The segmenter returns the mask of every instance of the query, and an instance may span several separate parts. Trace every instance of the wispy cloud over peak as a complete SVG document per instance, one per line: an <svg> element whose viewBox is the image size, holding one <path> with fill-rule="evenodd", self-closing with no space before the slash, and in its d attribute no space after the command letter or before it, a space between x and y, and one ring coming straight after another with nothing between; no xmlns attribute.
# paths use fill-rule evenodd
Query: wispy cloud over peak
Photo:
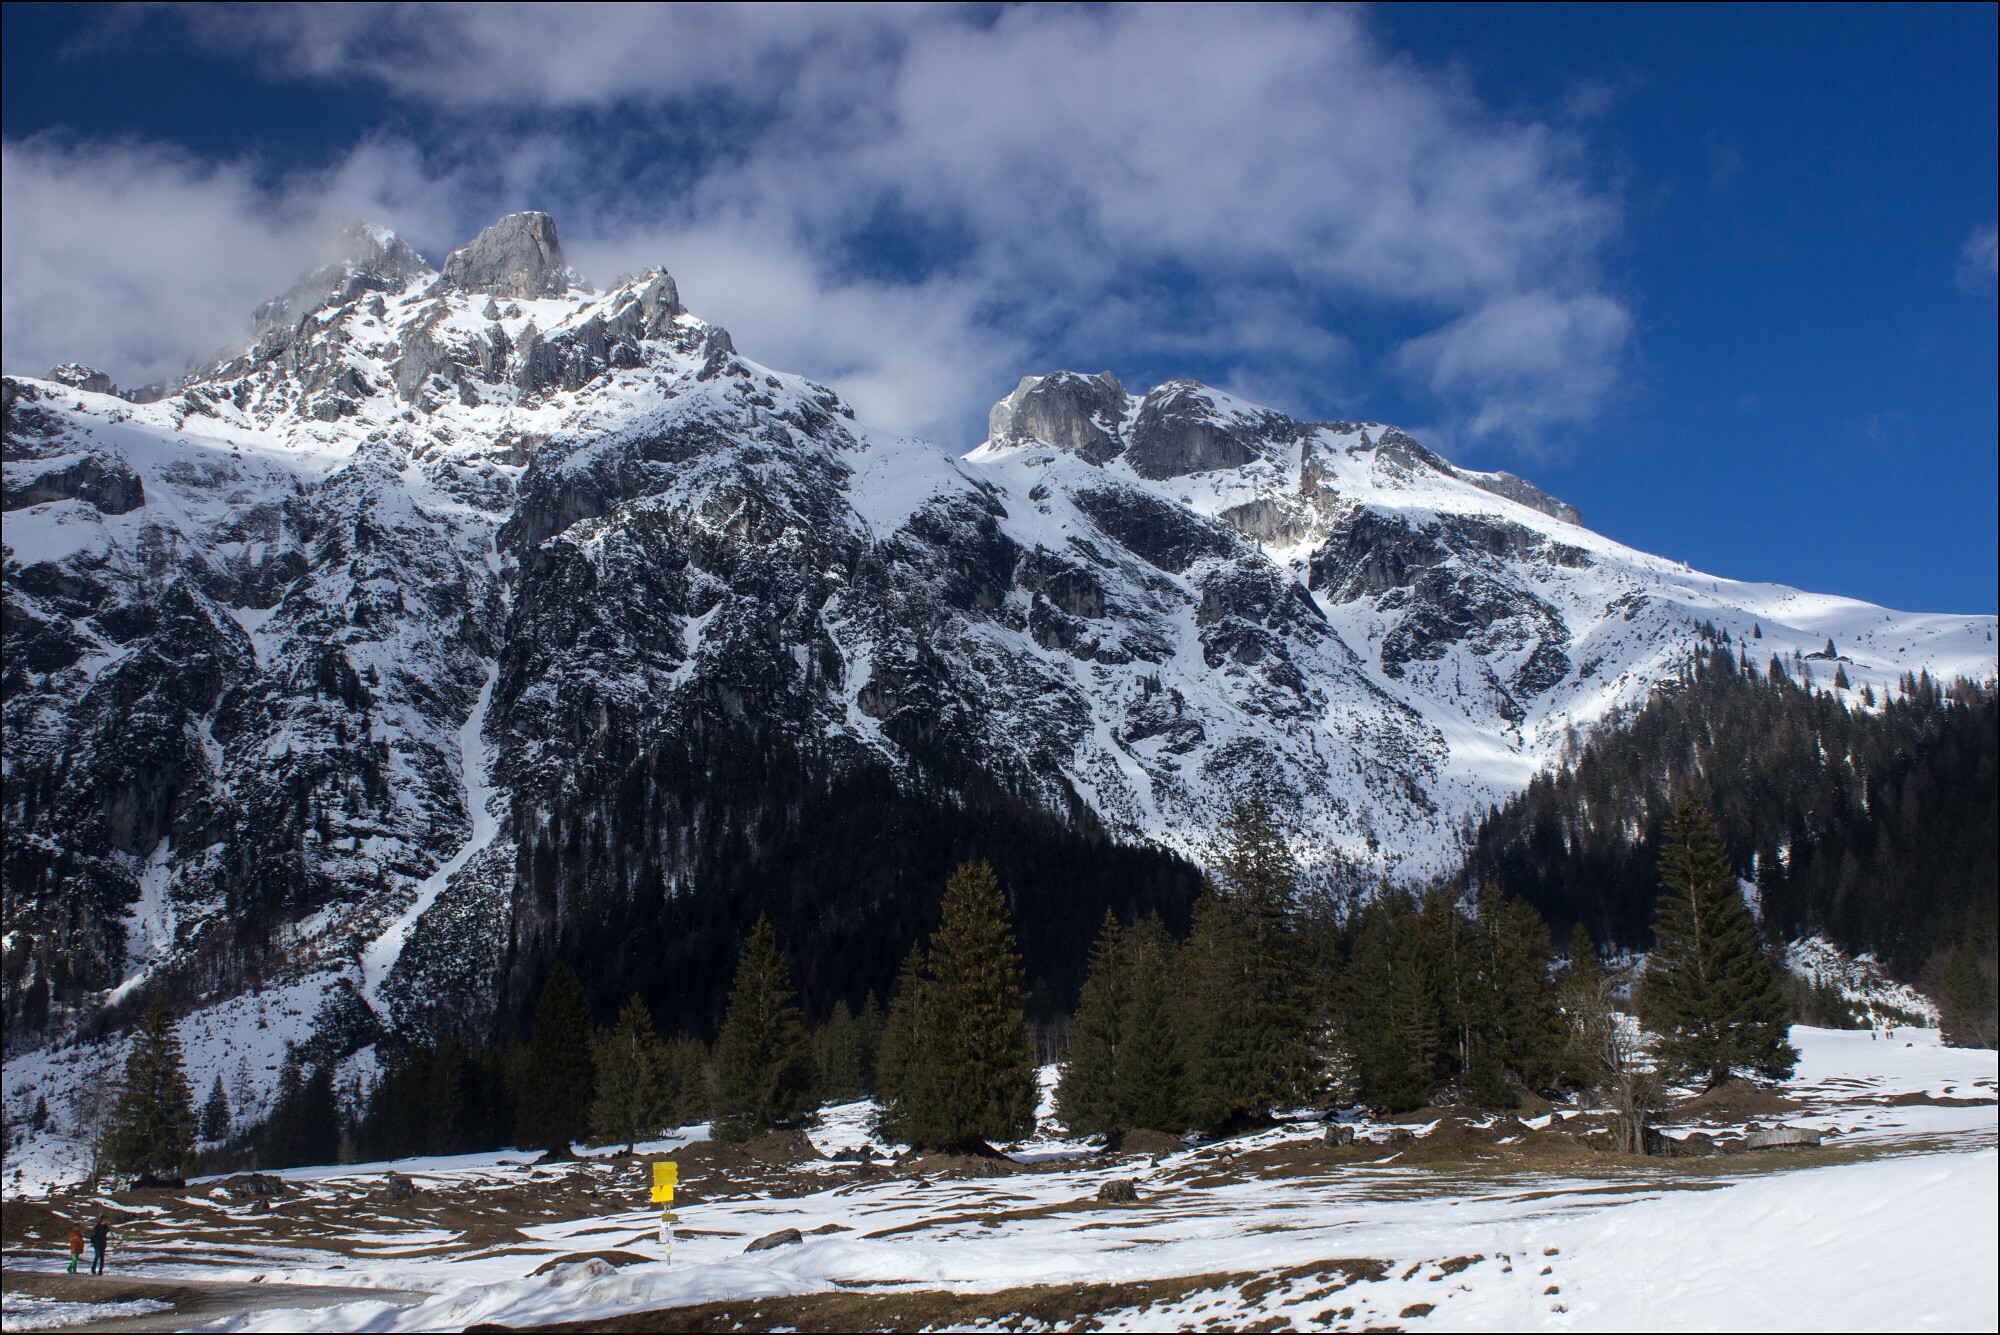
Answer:
<svg viewBox="0 0 2000 1335"><path fill-rule="evenodd" d="M334 213L387 221L434 253L502 212L530 206L556 214L574 262L608 271L666 262L697 309L733 328L753 355L840 383L885 424L960 440L1018 375L1061 365L1108 365L1141 379L1182 373L1270 389L1295 411L1363 410L1371 395L1399 394L1497 444L1536 442L1595 411L1619 383L1631 323L1598 258L1622 224L1617 200L1586 171L1579 127L1493 113L1461 81L1384 50L1357 11L1320 8L791 7L233 6L175 11L206 42L251 54L285 78L374 81L412 109L410 121L355 148L335 169L276 181L237 162L136 170L147 150L81 145L10 145L9 191L69 190L64 205L109 247L132 218L241 234L257 282L285 286L276 256ZM134 308L255 303L231 268L194 245L178 255L63 265L67 282L145 296ZM168 355L37 302L17 326L13 228L9 227L8 336L153 368ZM100 161L126 173L115 193L78 187Z"/></svg>

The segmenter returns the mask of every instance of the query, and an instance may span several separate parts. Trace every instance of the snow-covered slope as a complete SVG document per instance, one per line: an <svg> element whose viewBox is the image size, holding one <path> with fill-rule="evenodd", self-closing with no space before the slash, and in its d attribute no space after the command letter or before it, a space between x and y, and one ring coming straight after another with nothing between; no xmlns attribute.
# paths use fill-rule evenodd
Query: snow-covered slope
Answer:
<svg viewBox="0 0 2000 1335"><path fill-rule="evenodd" d="M697 842L734 821L752 842L776 809L709 801L725 736L807 757L816 774L877 763L906 783L952 794L973 783L1202 858L1215 820L1246 791L1267 792L1294 827L1306 863L1330 874L1425 876L1452 868L1471 822L1587 726L1678 672L1711 628L1751 647L1817 673L1882 692L1906 672L1993 677L1993 619L1898 614L1857 602L1716 579L1618 545L1519 478L1458 470L1391 426L1302 423L1185 381L1133 397L1107 375L1031 377L994 410L992 438L969 453L866 428L832 390L741 358L725 332L681 310L673 280L658 269L593 292L565 263L550 220L525 213L501 221L434 270L388 232L356 228L349 255L262 308L252 348L196 371L167 398L134 403L80 366L5 383L5 988L10 1027L117 1000L150 978L199 1003L274 980L333 974L390 1023L481 1022L551 944L683 883Z"/></svg>

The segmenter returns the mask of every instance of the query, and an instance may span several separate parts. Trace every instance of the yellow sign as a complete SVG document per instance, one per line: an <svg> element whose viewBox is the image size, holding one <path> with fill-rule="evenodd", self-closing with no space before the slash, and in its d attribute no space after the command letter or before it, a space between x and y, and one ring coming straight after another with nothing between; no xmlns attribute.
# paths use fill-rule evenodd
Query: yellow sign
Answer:
<svg viewBox="0 0 2000 1335"><path fill-rule="evenodd" d="M673 1199L675 1186L677 1182L677 1165L670 1161L655 1161L653 1165L652 1200L656 1203L670 1203Z"/></svg>

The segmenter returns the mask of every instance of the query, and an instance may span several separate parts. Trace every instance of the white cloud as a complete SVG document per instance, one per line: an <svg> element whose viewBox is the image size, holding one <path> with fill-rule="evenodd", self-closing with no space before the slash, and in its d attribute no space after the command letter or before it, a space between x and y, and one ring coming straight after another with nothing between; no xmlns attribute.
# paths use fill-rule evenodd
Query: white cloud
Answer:
<svg viewBox="0 0 2000 1335"><path fill-rule="evenodd" d="M284 284L275 255L333 214L360 213L405 229L433 255L501 211L536 206L556 214L574 261L600 278L653 261L673 269L692 307L734 329L746 355L835 382L882 424L962 440L1016 376L1057 366L1188 368L1300 409L1366 412L1370 378L1383 363L1400 370L1477 436L1528 441L1590 414L1616 386L1630 322L1594 262L1620 221L1615 203L1585 176L1575 131L1494 116L1461 85L1382 49L1355 11L1260 7L934 8L298 6L182 10L205 40L247 48L293 76L371 79L438 118L416 144L366 143L335 171L259 187L246 167L168 162L109 191L35 195L30 208L69 209L96 236L99 305L141 292L118 339L42 300L25 320L37 347L67 339L63 354L159 363L147 320L181 303L242 309ZM33 159L35 182L72 181L146 150L9 146L8 334L15 335L15 161ZM636 184L622 143L695 128L712 137L673 188ZM871 262L870 236L885 223L936 244L936 262L899 275ZM108 251L142 218L157 232L196 230L173 256L147 241L131 260ZM1355 347L1355 327L1430 327L1404 348ZM225 265L198 234L221 231L257 263ZM21 255L61 242L62 220L49 213Z"/></svg>
<svg viewBox="0 0 2000 1335"><path fill-rule="evenodd" d="M1395 364L1406 375L1427 385L1443 401L1473 404L1463 431L1473 441L1502 432L1531 442L1550 426L1585 419L1595 413L1614 385L1616 365L1630 335L1631 318L1619 304L1595 293L1561 299L1545 293L1530 293L1488 303L1439 330L1403 344Z"/></svg>
<svg viewBox="0 0 2000 1335"><path fill-rule="evenodd" d="M794 82L801 59L842 63L865 60L909 26L950 19L949 8L924 5L773 3L749 5L570 3L249 5L199 4L179 7L192 32L210 45L254 53L276 72L306 77L373 79L404 99L461 108L602 106L624 101L663 103L722 92L754 99L779 96Z"/></svg>
<svg viewBox="0 0 2000 1335"><path fill-rule="evenodd" d="M1962 248L1958 273L1959 286L1970 292L1991 289L2000 275L2000 230L1993 226L1975 229Z"/></svg>
<svg viewBox="0 0 2000 1335"><path fill-rule="evenodd" d="M124 387L176 376L190 361L242 345L253 309L321 260L333 222L355 217L386 220L417 240L448 235L450 182L426 178L405 146L362 145L335 169L271 185L260 180L250 163L207 163L160 145L86 144L36 138L0 146L0 185L8 199L4 229L4 345L7 371L37 375L60 361L80 360L108 371Z"/></svg>

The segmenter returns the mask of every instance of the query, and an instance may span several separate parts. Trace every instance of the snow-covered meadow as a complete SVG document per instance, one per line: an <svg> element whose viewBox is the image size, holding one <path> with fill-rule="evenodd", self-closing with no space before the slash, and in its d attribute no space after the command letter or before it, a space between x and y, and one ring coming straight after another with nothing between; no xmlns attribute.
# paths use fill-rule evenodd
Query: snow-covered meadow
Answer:
<svg viewBox="0 0 2000 1335"><path fill-rule="evenodd" d="M261 1201L220 1182L122 1203L119 1273L430 1292L426 1301L364 1299L304 1311L270 1301L206 1329L434 1330L487 1322L521 1326L728 1300L747 1324L773 1324L811 1304L924 1296L957 1303L985 1294L1017 1311L1072 1300L1108 1329L1202 1326L1621 1329L1987 1328L1996 1323L2000 1159L1996 1053L1942 1048L1933 1030L1796 1030L1803 1060L1776 1118L1825 1133L1823 1149L1647 1161L1612 1158L1550 1133L1547 1115L1446 1154L1447 1122L1353 1123L1364 1143L1414 1131L1416 1140L1361 1159L1325 1148L1323 1126L1305 1121L1185 1151L1110 1158L1049 1132L1015 1149L1013 1172L959 1177L966 1165L865 1156L867 1104L830 1109L811 1141L824 1158L765 1165L708 1143L702 1127L640 1150L687 1164L671 1262L663 1260L643 1164L600 1153L577 1164L534 1165L511 1153L291 1171L282 1197ZM54 1269L56 1251L8 1229L7 1269ZM1708 1108L1698 1127L1720 1135L1773 1112ZM1136 1202L1100 1202L1097 1189L1113 1177L1134 1180ZM752 1239L797 1228L799 1243L746 1253ZM993 1320L992 1311L971 1306L943 1319L957 1326ZM56 1214L95 1209L95 1202L57 1197Z"/></svg>

